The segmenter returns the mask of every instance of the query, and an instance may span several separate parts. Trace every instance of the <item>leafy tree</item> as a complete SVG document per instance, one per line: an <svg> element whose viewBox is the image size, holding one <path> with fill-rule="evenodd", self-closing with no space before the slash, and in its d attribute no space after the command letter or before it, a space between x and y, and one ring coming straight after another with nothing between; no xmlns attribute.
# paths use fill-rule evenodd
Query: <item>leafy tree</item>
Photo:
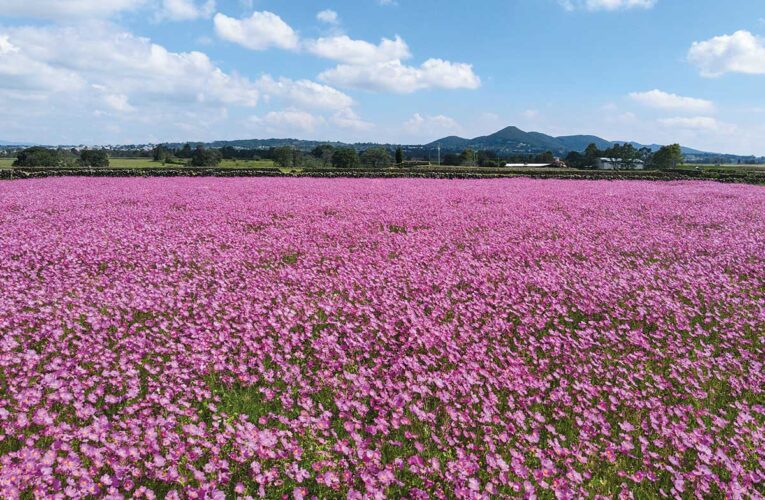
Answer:
<svg viewBox="0 0 765 500"><path fill-rule="evenodd" d="M338 148L334 153L332 160L333 167L337 169L349 169L357 167L359 164L359 156L355 149L351 148Z"/></svg>
<svg viewBox="0 0 765 500"><path fill-rule="evenodd" d="M15 167L51 167L60 166L64 163L64 159L59 151L41 147L32 147L22 150L17 154L17 158L12 165Z"/></svg>
<svg viewBox="0 0 765 500"><path fill-rule="evenodd" d="M565 158L565 163L570 167L579 169L583 168L587 166L586 158L584 154L575 151L571 151Z"/></svg>
<svg viewBox="0 0 765 500"><path fill-rule="evenodd" d="M585 165L590 167L594 167L596 160L602 157L603 153L598 147L595 143L591 143L585 150L584 155L584 159Z"/></svg>
<svg viewBox="0 0 765 500"><path fill-rule="evenodd" d="M467 166L476 166L476 156L475 152L471 149L465 149L460 155L460 165Z"/></svg>
<svg viewBox="0 0 765 500"><path fill-rule="evenodd" d="M311 152L311 155L321 161L322 167L327 167L332 164L332 160L335 150L334 146L327 144L316 146Z"/></svg>
<svg viewBox="0 0 765 500"><path fill-rule="evenodd" d="M461 158L459 154L453 153L446 153L442 159L442 165L449 166L459 166L461 163Z"/></svg>
<svg viewBox="0 0 765 500"><path fill-rule="evenodd" d="M158 162L164 163L168 161L172 156L172 152L164 145L158 145L152 149L152 155L153 161Z"/></svg>
<svg viewBox="0 0 765 500"><path fill-rule="evenodd" d="M106 151L102 150L84 150L80 152L80 157L78 161L78 164L83 167L108 167L110 163L109 157Z"/></svg>
<svg viewBox="0 0 765 500"><path fill-rule="evenodd" d="M360 159L361 163L365 167L376 168L386 168L391 166L392 160L390 153L384 148L377 147L373 148L369 148L363 152Z"/></svg>
<svg viewBox="0 0 765 500"><path fill-rule="evenodd" d="M225 146L221 148L220 149L221 155L223 159L236 159L237 157L237 152L235 148L231 146Z"/></svg>
<svg viewBox="0 0 765 500"><path fill-rule="evenodd" d="M396 148L395 155L395 163L399 165L403 164L404 160L404 154L403 150L400 146Z"/></svg>
<svg viewBox="0 0 765 500"><path fill-rule="evenodd" d="M551 151L547 151L539 156L539 162L542 163L546 163L550 164L554 162L555 161L555 157L553 153Z"/></svg>
<svg viewBox="0 0 765 500"><path fill-rule="evenodd" d="M680 144L673 144L671 145L661 147L653 156L653 165L659 169L664 169L675 168L682 162L684 158Z"/></svg>
<svg viewBox="0 0 765 500"><path fill-rule="evenodd" d="M273 149L273 158L276 165L282 168L297 168L301 166L302 153L298 150L290 146L284 146Z"/></svg>
<svg viewBox="0 0 765 500"><path fill-rule="evenodd" d="M214 167L219 165L222 159L222 156L220 151L216 149L206 149L200 145L193 151L191 159L191 165L197 167Z"/></svg>
<svg viewBox="0 0 765 500"><path fill-rule="evenodd" d="M177 152L176 156L180 158L184 158L187 159L192 158L192 156L193 152L190 144L186 143L182 148L181 150Z"/></svg>

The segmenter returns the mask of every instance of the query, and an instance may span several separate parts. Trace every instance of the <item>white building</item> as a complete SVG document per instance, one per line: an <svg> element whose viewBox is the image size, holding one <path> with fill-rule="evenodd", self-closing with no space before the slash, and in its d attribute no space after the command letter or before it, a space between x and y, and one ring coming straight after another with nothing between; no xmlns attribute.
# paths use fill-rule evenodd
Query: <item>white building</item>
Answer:
<svg viewBox="0 0 765 500"><path fill-rule="evenodd" d="M504 167L513 168L524 168L522 167L531 168L542 168L551 167L555 164L547 163L507 163Z"/></svg>
<svg viewBox="0 0 765 500"><path fill-rule="evenodd" d="M599 158L595 160L595 168L599 170L645 170L645 165L644 161L638 159L629 161L625 161L615 158Z"/></svg>

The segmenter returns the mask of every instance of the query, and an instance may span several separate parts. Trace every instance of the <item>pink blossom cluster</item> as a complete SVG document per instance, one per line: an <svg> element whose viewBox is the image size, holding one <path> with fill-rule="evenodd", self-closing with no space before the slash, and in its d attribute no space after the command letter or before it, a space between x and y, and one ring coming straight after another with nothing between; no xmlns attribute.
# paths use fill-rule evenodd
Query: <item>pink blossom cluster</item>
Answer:
<svg viewBox="0 0 765 500"><path fill-rule="evenodd" d="M0 183L0 497L83 498L359 498L635 497L676 496L764 498L765 480L765 192L762 187L703 183L501 180L472 181L275 179L95 179L63 178Z"/></svg>

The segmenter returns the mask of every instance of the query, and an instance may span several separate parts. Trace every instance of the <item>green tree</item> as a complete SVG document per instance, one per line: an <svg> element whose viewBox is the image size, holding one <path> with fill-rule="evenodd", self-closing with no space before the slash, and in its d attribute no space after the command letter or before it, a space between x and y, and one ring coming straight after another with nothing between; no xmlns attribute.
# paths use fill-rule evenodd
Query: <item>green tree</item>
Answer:
<svg viewBox="0 0 765 500"><path fill-rule="evenodd" d="M598 147L595 143L591 143L585 150L584 155L584 165L590 167L594 167L596 160L603 156L603 153Z"/></svg>
<svg viewBox="0 0 765 500"><path fill-rule="evenodd" d="M298 150L290 146L284 146L273 149L273 158L276 165L282 168L297 168L301 166L302 153Z"/></svg>
<svg viewBox="0 0 765 500"><path fill-rule="evenodd" d="M468 148L463 151L460 155L460 165L465 166L476 166L476 155L474 150Z"/></svg>
<svg viewBox="0 0 765 500"><path fill-rule="evenodd" d="M182 148L181 150L177 152L176 156L179 158L183 158L188 159L192 157L193 151L190 144L186 143Z"/></svg>
<svg viewBox="0 0 765 500"><path fill-rule="evenodd" d="M219 150L215 149L206 149L199 144L192 154L191 161L191 165L197 167L215 167L219 165L222 159L222 156Z"/></svg>
<svg viewBox="0 0 765 500"><path fill-rule="evenodd" d="M403 164L404 160L404 153L402 147L398 146L395 152L395 163L399 165Z"/></svg>
<svg viewBox="0 0 765 500"><path fill-rule="evenodd" d="M80 156L78 162L79 166L86 167L98 167L103 168L108 167L110 163L109 156L105 150L84 150L80 152Z"/></svg>
<svg viewBox="0 0 765 500"><path fill-rule="evenodd" d="M448 153L443 156L442 161L442 165L449 166L459 166L461 162L461 156L455 153Z"/></svg>
<svg viewBox="0 0 765 500"><path fill-rule="evenodd" d="M661 147L653 156L653 167L660 169L665 169L676 168L681 162L682 164L684 158L680 144L673 144L671 145Z"/></svg>
<svg viewBox="0 0 765 500"><path fill-rule="evenodd" d="M15 167L54 167L63 165L64 159L62 155L59 151L41 147L32 147L22 150L17 154L17 158L12 165Z"/></svg>
<svg viewBox="0 0 765 500"><path fill-rule="evenodd" d="M335 150L333 146L328 144L324 144L316 147L311 151L311 155L319 160L320 160L322 166L326 168L332 164L332 160Z"/></svg>
<svg viewBox="0 0 765 500"><path fill-rule="evenodd" d="M338 148L334 153L332 160L332 164L334 168L343 170L357 167L359 164L359 156L355 149L351 148Z"/></svg>
<svg viewBox="0 0 765 500"><path fill-rule="evenodd" d="M548 152L542 153L539 157L539 162L542 163L552 164L555 160L555 156L554 155L551 151L546 151Z"/></svg>
<svg viewBox="0 0 765 500"><path fill-rule="evenodd" d="M375 168L387 168L391 166L392 160L390 153L385 148L377 147L367 149L363 152L360 158L361 163L364 167Z"/></svg>
<svg viewBox="0 0 765 500"><path fill-rule="evenodd" d="M164 145L158 145L153 148L152 153L152 157L154 162L159 162L164 163L168 161L172 156L172 152Z"/></svg>

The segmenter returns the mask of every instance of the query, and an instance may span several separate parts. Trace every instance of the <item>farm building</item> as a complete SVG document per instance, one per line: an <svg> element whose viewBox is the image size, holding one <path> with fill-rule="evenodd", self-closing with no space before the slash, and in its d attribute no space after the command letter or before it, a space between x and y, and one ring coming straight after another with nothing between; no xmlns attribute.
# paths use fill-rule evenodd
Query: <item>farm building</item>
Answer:
<svg viewBox="0 0 765 500"><path fill-rule="evenodd" d="M513 168L520 168L524 167L531 168L543 168L555 166L551 163L507 163L504 167Z"/></svg>
<svg viewBox="0 0 765 500"><path fill-rule="evenodd" d="M599 170L645 170L645 164L643 160L636 160L626 161L615 158L599 158L595 160L595 168Z"/></svg>

